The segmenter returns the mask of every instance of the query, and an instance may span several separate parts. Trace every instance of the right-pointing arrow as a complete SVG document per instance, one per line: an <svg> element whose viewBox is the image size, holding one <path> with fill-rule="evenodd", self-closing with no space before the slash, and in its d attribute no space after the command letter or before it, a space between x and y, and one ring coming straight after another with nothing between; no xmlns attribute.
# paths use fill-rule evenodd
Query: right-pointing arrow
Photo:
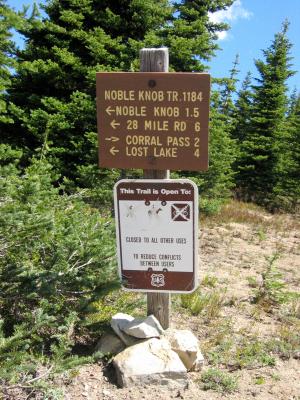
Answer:
<svg viewBox="0 0 300 400"><path fill-rule="evenodd" d="M114 156L120 151L117 149L113 146L113 147L109 149L111 150L109 150L112 155Z"/></svg>
<svg viewBox="0 0 300 400"><path fill-rule="evenodd" d="M120 138L112 136L112 137L105 138L106 141L110 141L115 142L120 140Z"/></svg>

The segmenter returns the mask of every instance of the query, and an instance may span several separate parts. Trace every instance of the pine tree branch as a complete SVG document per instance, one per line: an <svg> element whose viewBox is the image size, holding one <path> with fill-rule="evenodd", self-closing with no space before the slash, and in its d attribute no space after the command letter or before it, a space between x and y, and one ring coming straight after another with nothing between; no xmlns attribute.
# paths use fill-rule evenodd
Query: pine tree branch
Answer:
<svg viewBox="0 0 300 400"><path fill-rule="evenodd" d="M49 369L42 374L23 383L11 385L6 387L5 389L6 391L18 388L27 389L32 387L30 385L35 382L44 378L50 374L54 366L53 364Z"/></svg>

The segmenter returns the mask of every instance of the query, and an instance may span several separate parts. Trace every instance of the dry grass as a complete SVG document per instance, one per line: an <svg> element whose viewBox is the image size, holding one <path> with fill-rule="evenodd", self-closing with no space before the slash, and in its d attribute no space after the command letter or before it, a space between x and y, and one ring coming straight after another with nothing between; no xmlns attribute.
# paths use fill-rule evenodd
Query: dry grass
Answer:
<svg viewBox="0 0 300 400"><path fill-rule="evenodd" d="M200 289L198 289L191 294L181 295L181 306L187 310L193 315L202 315L206 321L210 321L219 317L222 307L224 303L224 294L217 290L213 290L205 292Z"/></svg>
<svg viewBox="0 0 300 400"><path fill-rule="evenodd" d="M272 214L268 212L263 208L251 203L247 203L235 200L231 200L225 204L217 214L208 216L206 215L200 215L200 222L205 226L220 224L236 223L245 224L249 224L257 226L258 231L259 229L265 231L269 229L273 229L278 231L285 230L295 230L300 229L300 220L299 216L290 216L288 219L286 214Z"/></svg>

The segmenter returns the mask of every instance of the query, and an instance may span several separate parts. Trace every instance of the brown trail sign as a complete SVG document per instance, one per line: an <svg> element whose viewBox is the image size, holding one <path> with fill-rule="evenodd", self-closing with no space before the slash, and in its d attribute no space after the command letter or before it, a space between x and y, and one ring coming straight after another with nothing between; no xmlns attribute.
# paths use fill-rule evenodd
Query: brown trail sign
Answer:
<svg viewBox="0 0 300 400"><path fill-rule="evenodd" d="M100 167L131 168L139 168L157 170L206 170L208 166L208 132L209 110L210 76L202 73L167 73L163 72L115 73L98 72L97 77L97 109L99 144L99 163Z"/></svg>

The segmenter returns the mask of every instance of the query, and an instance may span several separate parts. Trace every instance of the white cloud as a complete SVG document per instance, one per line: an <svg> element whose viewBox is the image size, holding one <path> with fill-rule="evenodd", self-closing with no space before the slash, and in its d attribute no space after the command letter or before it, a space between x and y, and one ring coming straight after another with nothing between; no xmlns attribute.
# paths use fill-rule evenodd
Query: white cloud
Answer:
<svg viewBox="0 0 300 400"><path fill-rule="evenodd" d="M220 40L225 40L228 36L228 32L226 31L222 31L217 33L219 41Z"/></svg>
<svg viewBox="0 0 300 400"><path fill-rule="evenodd" d="M245 9L242 4L241 0L236 0L229 8L225 10L221 10L214 13L210 13L209 16L211 22L216 23L227 22L229 23L235 21L239 19L248 19L252 17L253 13ZM228 33L227 31L223 31L218 33L218 36L219 40L223 40L227 38L228 37Z"/></svg>

